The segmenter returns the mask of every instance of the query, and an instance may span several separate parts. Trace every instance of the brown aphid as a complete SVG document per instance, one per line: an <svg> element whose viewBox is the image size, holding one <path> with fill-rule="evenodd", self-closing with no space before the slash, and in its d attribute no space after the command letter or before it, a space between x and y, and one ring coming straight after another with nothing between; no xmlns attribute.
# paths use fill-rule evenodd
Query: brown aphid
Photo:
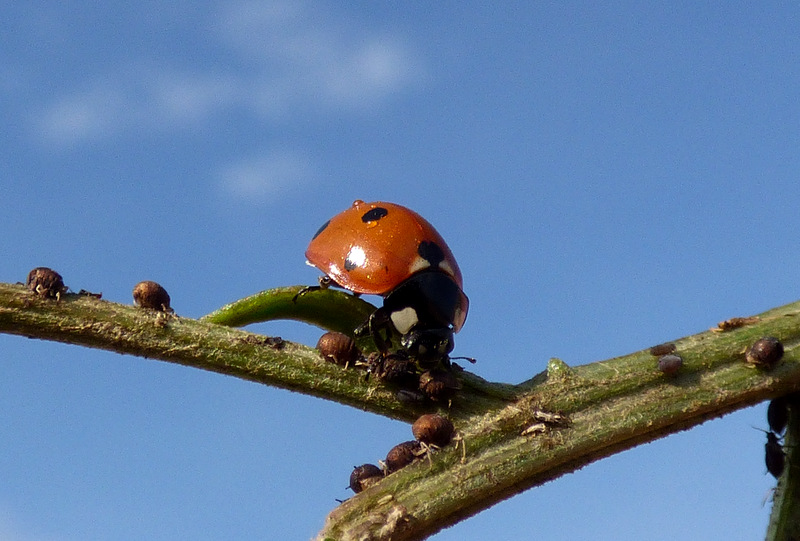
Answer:
<svg viewBox="0 0 800 541"><path fill-rule="evenodd" d="M759 317L755 316L749 317L736 317L723 321L719 322L716 328L710 329L715 332L724 332L736 329L759 321Z"/></svg>
<svg viewBox="0 0 800 541"><path fill-rule="evenodd" d="M360 356L360 352L352 337L342 333L330 331L323 334L319 339L316 346L325 361L346 367L354 365L356 361Z"/></svg>
<svg viewBox="0 0 800 541"><path fill-rule="evenodd" d="M671 343L664 343L651 347L649 351L652 356L659 357L675 352L676 348L675 344Z"/></svg>
<svg viewBox="0 0 800 541"><path fill-rule="evenodd" d="M658 369L664 374L668 376L672 376L676 375L683 365L683 360L678 354L669 354L661 356L658 360Z"/></svg>
<svg viewBox="0 0 800 541"><path fill-rule="evenodd" d="M151 281L143 281L136 284L133 290L133 297L135 304L143 308L151 309L166 312L174 312L170 306L170 297L166 290L158 283Z"/></svg>
<svg viewBox="0 0 800 541"><path fill-rule="evenodd" d="M67 289L60 274L50 268L44 267L38 267L31 270L27 277L26 285L30 291L44 298L50 298L60 300L62 294L66 293Z"/></svg>
<svg viewBox="0 0 800 541"><path fill-rule="evenodd" d="M392 448L387 455L385 461L387 473L392 473L410 464L416 459L424 454L421 443L415 440L401 443Z"/></svg>
<svg viewBox="0 0 800 541"><path fill-rule="evenodd" d="M407 355L402 352L396 352L387 354L373 353L367 358L368 372L384 382L406 388L414 388L419 386L419 376L415 364Z"/></svg>
<svg viewBox="0 0 800 541"><path fill-rule="evenodd" d="M412 388L419 385L419 376L415 364L410 360L401 355L389 354L383 358L380 377L382 381L405 388Z"/></svg>
<svg viewBox="0 0 800 541"><path fill-rule="evenodd" d="M81 289L78 293L79 296L84 296L92 298L97 299L97 300L102 299L102 293L98 293L87 291L89 290Z"/></svg>
<svg viewBox="0 0 800 541"><path fill-rule="evenodd" d="M266 336L251 334L237 340L243 343L258 346L264 346L279 350L283 349L286 345L286 341L279 336Z"/></svg>
<svg viewBox="0 0 800 541"><path fill-rule="evenodd" d="M373 485L384 477L384 473L378 466L371 464L364 464L354 468L350 476L349 483L349 488L353 490L353 492L358 493Z"/></svg>
<svg viewBox="0 0 800 541"><path fill-rule="evenodd" d="M770 369L774 368L781 359L784 353L784 349L783 345L777 338L768 336L758 340L748 347L745 353L745 359L747 363L759 368Z"/></svg>
<svg viewBox="0 0 800 541"><path fill-rule="evenodd" d="M454 426L450 420L438 414L426 414L419 417L412 425L412 432L416 440L427 445L434 445L439 447L443 447L449 444L452 440L455 434L455 430Z"/></svg>
<svg viewBox="0 0 800 541"><path fill-rule="evenodd" d="M443 370L429 370L421 374L419 380L419 389L430 399L434 401L445 401L451 399L455 392L461 388L459 383L452 372Z"/></svg>

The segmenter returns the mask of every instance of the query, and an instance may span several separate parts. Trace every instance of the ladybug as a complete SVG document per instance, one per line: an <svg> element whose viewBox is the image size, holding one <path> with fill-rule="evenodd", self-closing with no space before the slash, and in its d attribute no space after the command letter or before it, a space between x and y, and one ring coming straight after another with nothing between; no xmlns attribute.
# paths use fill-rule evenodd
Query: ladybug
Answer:
<svg viewBox="0 0 800 541"><path fill-rule="evenodd" d="M462 276L453 254L441 236L430 223L414 211L400 205L386 202L366 203L357 199L351 207L326 222L313 237L305 253L308 262L326 274L320 281L322 287L334 284L358 294L376 294L384 297L383 305L355 330L356 335L371 335L378 349L384 354L389 351L391 334L399 333L401 346L420 364L435 364L440 361L447 362L454 345L453 335L461 329L467 316L469 300L462 290Z"/></svg>

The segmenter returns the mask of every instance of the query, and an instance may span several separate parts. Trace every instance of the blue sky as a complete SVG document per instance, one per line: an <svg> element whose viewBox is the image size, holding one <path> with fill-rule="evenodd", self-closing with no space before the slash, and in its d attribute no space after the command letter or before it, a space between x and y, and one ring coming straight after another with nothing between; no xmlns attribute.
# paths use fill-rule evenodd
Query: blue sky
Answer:
<svg viewBox="0 0 800 541"><path fill-rule="evenodd" d="M800 145L800 7L795 3L515 3L153 2L131 3L3 3L0 91L1 220L0 281L21 282L33 266L53 266L73 289L101 291L107 300L129 303L135 282L155 279L167 288L179 315L196 318L238 298L275 286L315 283L318 273L304 265L304 248L320 224L356 199L393 201L413 208L434 223L458 258L471 304L468 322L456 339L456 353L480 359L473 371L490 380L519 382L542 370L551 356L576 365L615 356L709 328L724 318L756 313L797 299ZM4 375L0 382L0 538L14 541L118 539L309 539L341 498L352 465L380 460L394 444L411 438L409 426L327 402L166 363L1 335ZM761 504L773 484L763 465L765 410L763 404L610 458L507 501L433 539L755 539L764 535L770 507ZM252 329L314 345L320 331L298 323L270 323Z"/></svg>

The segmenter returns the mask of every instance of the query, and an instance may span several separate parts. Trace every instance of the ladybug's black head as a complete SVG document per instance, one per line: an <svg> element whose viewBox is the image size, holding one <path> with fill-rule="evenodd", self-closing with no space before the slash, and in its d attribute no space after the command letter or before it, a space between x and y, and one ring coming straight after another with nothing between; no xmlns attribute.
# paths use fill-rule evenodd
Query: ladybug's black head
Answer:
<svg viewBox="0 0 800 541"><path fill-rule="evenodd" d="M428 270L415 274L386 296L382 310L386 315L394 328L401 336L401 345L415 359L423 364L434 364L441 360L445 360L454 347L454 335L463 323L468 306L468 300L451 276L438 270Z"/></svg>
<svg viewBox="0 0 800 541"><path fill-rule="evenodd" d="M416 359L421 365L434 364L443 359L452 351L454 347L453 330L449 328L438 328L434 329L430 329L412 330L401 337L401 346L408 351L412 358Z"/></svg>
<svg viewBox="0 0 800 541"><path fill-rule="evenodd" d="M356 329L356 335L371 334L379 350L383 353L389 352L390 342L382 336L386 330L389 337L393 334L401 335L401 345L411 358L423 365L433 366L439 362L448 363L448 355L454 348L454 334L463 325L468 307L468 299L450 275L438 270L426 270L413 275L393 290L385 297L383 306L375 311L366 322Z"/></svg>

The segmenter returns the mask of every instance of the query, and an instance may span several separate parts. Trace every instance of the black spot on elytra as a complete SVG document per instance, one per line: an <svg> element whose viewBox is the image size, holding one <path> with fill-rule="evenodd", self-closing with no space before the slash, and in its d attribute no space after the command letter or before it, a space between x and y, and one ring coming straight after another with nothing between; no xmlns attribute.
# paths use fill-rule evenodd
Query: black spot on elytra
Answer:
<svg viewBox="0 0 800 541"><path fill-rule="evenodd" d="M363 214L361 218L362 222L366 223L376 221L384 217L388 214L388 209L381 207L377 207L370 210Z"/></svg>
<svg viewBox="0 0 800 541"><path fill-rule="evenodd" d="M330 220L328 220L319 228L312 238L312 240L316 239L328 226L330 224Z"/></svg>
<svg viewBox="0 0 800 541"><path fill-rule="evenodd" d="M349 256L345 259L344 266L345 270L349 272L353 270L359 266L349 258Z"/></svg>
<svg viewBox="0 0 800 541"><path fill-rule="evenodd" d="M444 252L435 242L423 241L418 245L418 254L424 259L429 262L432 268L436 268L444 259Z"/></svg>

